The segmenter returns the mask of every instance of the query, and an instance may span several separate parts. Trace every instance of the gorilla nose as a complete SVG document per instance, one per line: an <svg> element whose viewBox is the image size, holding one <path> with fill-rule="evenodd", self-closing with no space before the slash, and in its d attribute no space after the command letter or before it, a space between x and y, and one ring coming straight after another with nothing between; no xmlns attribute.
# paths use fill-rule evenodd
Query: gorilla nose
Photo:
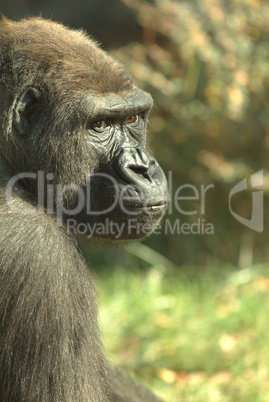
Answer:
<svg viewBox="0 0 269 402"><path fill-rule="evenodd" d="M130 186L134 188L133 192L139 191L143 193L145 197L151 196L150 198L162 199L167 190L167 182L164 173L153 156L144 149L140 147L122 147L112 160L112 168L119 178L129 184L129 192L132 193Z"/></svg>
<svg viewBox="0 0 269 402"><path fill-rule="evenodd" d="M128 179L127 177L127 182L129 177L130 180L130 173L131 175L131 181L133 181L135 176L133 174L142 176L143 177L151 182L152 178L149 171L152 164L154 164L155 159L151 158L151 159L146 155L145 151L139 148L130 148L126 156L125 162L123 166L123 171L120 173L124 175L127 173Z"/></svg>
<svg viewBox="0 0 269 402"><path fill-rule="evenodd" d="M152 182L152 178L150 172L154 168L157 163L153 157L143 149L135 147L129 148L124 146L115 157L112 163L114 169L121 179L125 181L130 184L134 184L138 181L147 179L148 181Z"/></svg>

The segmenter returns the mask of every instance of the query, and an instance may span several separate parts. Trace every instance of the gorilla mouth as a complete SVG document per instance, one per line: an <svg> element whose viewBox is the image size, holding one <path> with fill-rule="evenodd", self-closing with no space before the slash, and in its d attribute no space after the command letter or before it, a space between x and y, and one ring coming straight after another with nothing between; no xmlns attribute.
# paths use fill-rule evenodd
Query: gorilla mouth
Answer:
<svg viewBox="0 0 269 402"><path fill-rule="evenodd" d="M127 202L123 203L123 207L127 210L132 211L142 210L147 211L156 211L156 213L166 208L168 204L168 202L166 201L160 201L160 202L152 204L146 205L139 203L129 203Z"/></svg>

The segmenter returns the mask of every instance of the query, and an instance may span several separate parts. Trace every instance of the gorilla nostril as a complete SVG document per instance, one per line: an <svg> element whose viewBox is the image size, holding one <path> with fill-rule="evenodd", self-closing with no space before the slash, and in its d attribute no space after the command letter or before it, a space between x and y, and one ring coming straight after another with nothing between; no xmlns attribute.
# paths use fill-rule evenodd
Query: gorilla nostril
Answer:
<svg viewBox="0 0 269 402"><path fill-rule="evenodd" d="M148 170L148 167L146 166L131 165L127 167L134 172L134 173L142 175L146 174Z"/></svg>
<svg viewBox="0 0 269 402"><path fill-rule="evenodd" d="M146 179L150 181L151 183L152 179L149 173L149 166L147 165L129 165L128 168L129 169L134 173L139 176L141 176Z"/></svg>

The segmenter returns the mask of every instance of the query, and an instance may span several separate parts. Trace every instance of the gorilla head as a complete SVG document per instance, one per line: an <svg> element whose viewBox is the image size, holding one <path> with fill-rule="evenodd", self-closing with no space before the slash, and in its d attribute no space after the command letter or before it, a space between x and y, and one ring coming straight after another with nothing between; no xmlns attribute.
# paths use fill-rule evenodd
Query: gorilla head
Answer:
<svg viewBox="0 0 269 402"><path fill-rule="evenodd" d="M167 182L159 165L146 149L146 132L148 115L152 104L152 97L138 88L122 66L102 50L82 32L72 31L56 23L38 18L15 23L4 19L1 24L1 62L3 71L1 77L1 92L7 95L1 103L2 127L1 152L8 175L14 177L12 184L20 185L32 198L34 204L41 210L53 215L75 233L77 228L84 226L84 235L89 227L95 236L115 240L114 234L109 229L113 223L121 228L116 241L141 238L153 231L164 214L167 207Z"/></svg>

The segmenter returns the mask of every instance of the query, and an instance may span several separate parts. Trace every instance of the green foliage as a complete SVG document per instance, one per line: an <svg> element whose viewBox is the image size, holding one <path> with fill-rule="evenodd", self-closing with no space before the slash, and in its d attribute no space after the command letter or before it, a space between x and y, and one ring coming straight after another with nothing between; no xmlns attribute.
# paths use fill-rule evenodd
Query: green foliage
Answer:
<svg viewBox="0 0 269 402"><path fill-rule="evenodd" d="M138 379L148 385L168 402L176 402L185 400L189 402L222 402L239 401L264 402L269 400L269 385L268 381L269 361L269 352L267 330L269 294L269 276L265 268L258 267L237 272L228 267L186 268L166 270L160 265L150 269L147 273L133 269L125 270L119 266L112 270L101 270L98 286L101 302L101 314L100 319L107 348L113 362L135 373Z"/></svg>
<svg viewBox="0 0 269 402"><path fill-rule="evenodd" d="M211 263L216 259L224 260L237 266L246 249L252 249L246 265L264 260L268 257L267 239L268 225L263 234L255 233L244 227L231 216L228 206L228 195L233 185L263 168L265 175L264 195L268 201L269 185L268 171L269 167L269 30L269 2L257 0L211 0L175 1L169 0L141 1L121 0L128 6L133 8L144 31L144 43L133 43L115 52L116 57L126 64L131 73L144 89L152 93L156 105L152 112L150 130L151 134L150 145L162 166L173 174L173 193L178 186L188 183L196 186L214 184L214 189L207 194L205 215L200 217L213 224L215 229L214 235L182 235L165 233L148 240L147 244L157 249L178 264L198 264ZM237 196L235 209L248 219L251 211L251 193L246 191ZM168 217L172 221L180 217L182 222L193 222L198 216L180 216L175 212ZM269 213L269 206L266 202L264 214L265 223ZM192 211L196 204L189 206Z"/></svg>

